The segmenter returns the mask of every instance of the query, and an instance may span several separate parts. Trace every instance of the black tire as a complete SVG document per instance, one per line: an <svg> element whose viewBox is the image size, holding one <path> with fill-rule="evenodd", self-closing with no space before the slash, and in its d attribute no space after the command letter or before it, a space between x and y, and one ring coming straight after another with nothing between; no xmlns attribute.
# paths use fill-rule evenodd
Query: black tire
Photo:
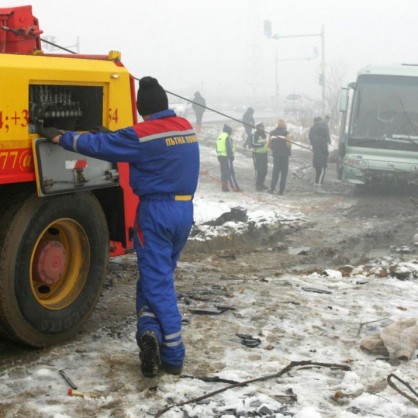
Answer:
<svg viewBox="0 0 418 418"><path fill-rule="evenodd" d="M99 203L92 193L84 192L44 198L39 198L32 192L26 190L6 199L2 193L2 202L6 203L7 210L1 210L0 223L0 334L10 339L35 347L52 345L72 337L90 316L100 296L107 269L109 241L106 219Z"/></svg>

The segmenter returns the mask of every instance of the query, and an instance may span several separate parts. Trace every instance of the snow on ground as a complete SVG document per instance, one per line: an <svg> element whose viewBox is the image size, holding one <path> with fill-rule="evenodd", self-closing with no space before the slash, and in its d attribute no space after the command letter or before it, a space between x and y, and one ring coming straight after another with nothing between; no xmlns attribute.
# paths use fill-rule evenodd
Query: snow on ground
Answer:
<svg viewBox="0 0 418 418"><path fill-rule="evenodd" d="M349 269L345 273L327 268L308 274L259 277L251 274L238 274L225 285L216 273L216 261L209 256L200 263L178 263L182 274L206 271L208 282L212 274L219 288L227 287L228 296L220 294L220 301L239 307L233 312L226 312L220 316L199 316L184 326L184 336L188 352L184 372L188 376L196 363L202 366L199 376L210 376L237 382L274 375L294 361L309 361L342 365L352 370L312 365L293 369L283 375L227 390L202 401L174 407L161 415L166 418L201 417L242 417L351 418L364 417L411 418L418 417L418 407L387 385L386 378L391 372L418 389L417 353L408 361L393 366L385 358L363 352L360 348L361 337L374 334L390 323L417 316L418 292L418 260L412 258L407 262L392 259L378 259L369 265ZM66 344L36 353L33 361L16 363L0 370L0 417L76 418L81 417L150 417L166 407L193 399L227 386L228 383L204 381L197 376L181 377L162 375L155 379L145 379L139 374L137 349L135 345L135 318L132 314L117 330L104 327L90 335L86 333ZM238 223L230 223L218 228L201 225L238 206L245 208L250 221L258 224L302 220L306 217L289 203L276 197L251 193L221 193L215 172L206 167L217 167L216 158L203 146L201 179L195 202L196 223L207 239L243 226ZM77 385L84 397L67 396L68 385L58 373L62 368ZM120 266L122 271L135 265L135 255L129 255L111 260L112 267ZM237 333L248 334L261 342L256 348L240 344ZM403 280L390 275L382 275L382 269L397 269ZM114 294L101 309L110 309L121 295ZM133 281L130 298L134 303ZM252 265L242 266L250 272Z"/></svg>
<svg viewBox="0 0 418 418"><path fill-rule="evenodd" d="M236 207L241 207L247 210L248 222L265 223L272 223L280 221L289 221L303 217L300 211L295 212L295 209L284 200L278 201L277 196L271 196L265 193L261 194L257 194L253 192L253 184L248 190L242 185L239 173L248 169L248 167L253 165L251 159L239 158L235 158L234 165L238 181L241 185L243 192L237 193L232 192L228 193L222 193L220 189L219 170L213 141L208 144L204 141L201 141L201 171L199 183L195 201L195 223L200 226L206 222L214 219ZM242 136L243 129L239 127L233 131L234 142L238 145ZM215 138L220 132L213 127L206 130L206 137ZM213 232L211 234L211 228L203 228L209 233L211 239L215 234L222 233L222 228L212 228ZM243 226L235 223L228 226L234 227L239 229ZM266 131L273 129L274 125L269 126L267 123Z"/></svg>

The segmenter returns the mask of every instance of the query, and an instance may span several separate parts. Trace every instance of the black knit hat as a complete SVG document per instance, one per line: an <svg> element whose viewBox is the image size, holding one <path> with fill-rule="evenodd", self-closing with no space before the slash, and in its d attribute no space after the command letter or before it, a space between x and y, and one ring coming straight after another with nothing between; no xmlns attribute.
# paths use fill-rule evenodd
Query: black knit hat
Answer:
<svg viewBox="0 0 418 418"><path fill-rule="evenodd" d="M137 107L138 111L141 116L148 115L161 111L168 109L168 98L166 93L156 79L152 77L147 76L142 78L139 82L139 86L137 94Z"/></svg>

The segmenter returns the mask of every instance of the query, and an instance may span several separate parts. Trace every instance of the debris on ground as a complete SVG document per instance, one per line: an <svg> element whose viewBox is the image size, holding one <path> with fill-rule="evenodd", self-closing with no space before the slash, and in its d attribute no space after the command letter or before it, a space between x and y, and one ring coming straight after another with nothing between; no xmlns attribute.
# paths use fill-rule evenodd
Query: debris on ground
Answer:
<svg viewBox="0 0 418 418"><path fill-rule="evenodd" d="M203 225L216 226L220 226L228 222L247 222L248 218L246 209L240 206L232 207L229 212L224 213L215 220L208 221L203 223Z"/></svg>
<svg viewBox="0 0 418 418"><path fill-rule="evenodd" d="M383 355L388 356L391 364L396 365L403 361L407 361L412 358L418 346L418 330L417 319L413 318L409 318L394 323L386 327L379 333L366 337L361 341L360 346L361 348L374 354Z"/></svg>

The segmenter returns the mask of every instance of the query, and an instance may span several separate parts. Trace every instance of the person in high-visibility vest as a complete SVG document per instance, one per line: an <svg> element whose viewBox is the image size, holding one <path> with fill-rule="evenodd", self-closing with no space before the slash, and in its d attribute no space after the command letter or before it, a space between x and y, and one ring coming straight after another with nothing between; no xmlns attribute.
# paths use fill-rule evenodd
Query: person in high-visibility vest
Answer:
<svg viewBox="0 0 418 418"><path fill-rule="evenodd" d="M216 146L217 157L220 164L221 181L222 191L224 192L228 192L232 190L237 192L241 190L236 179L233 165L234 155L235 149L231 135L232 129L229 125L225 124L223 128L223 132L219 135L217 139Z"/></svg>
<svg viewBox="0 0 418 418"><path fill-rule="evenodd" d="M265 132L263 123L259 122L256 126L256 131L252 135L252 140L253 158L256 175L255 183L257 191L263 191L269 188L264 184L268 169L268 156L267 137Z"/></svg>

